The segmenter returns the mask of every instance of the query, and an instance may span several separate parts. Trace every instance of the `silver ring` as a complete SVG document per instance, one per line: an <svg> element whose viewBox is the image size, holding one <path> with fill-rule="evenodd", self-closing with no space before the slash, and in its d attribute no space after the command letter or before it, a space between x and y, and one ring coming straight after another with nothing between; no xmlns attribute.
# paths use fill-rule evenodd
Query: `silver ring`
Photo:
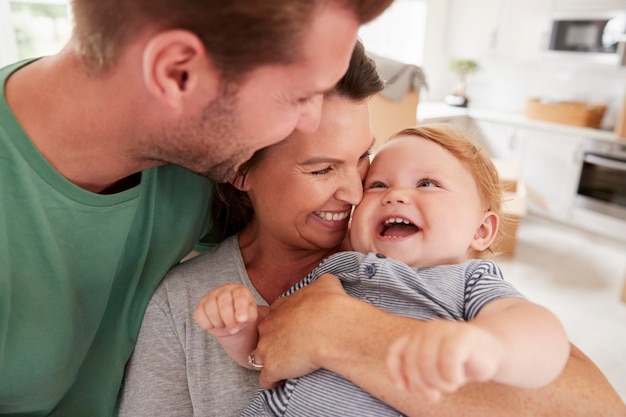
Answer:
<svg viewBox="0 0 626 417"><path fill-rule="evenodd" d="M260 364L255 362L254 351L248 355L248 363L252 366L256 368L263 368L263 364Z"/></svg>

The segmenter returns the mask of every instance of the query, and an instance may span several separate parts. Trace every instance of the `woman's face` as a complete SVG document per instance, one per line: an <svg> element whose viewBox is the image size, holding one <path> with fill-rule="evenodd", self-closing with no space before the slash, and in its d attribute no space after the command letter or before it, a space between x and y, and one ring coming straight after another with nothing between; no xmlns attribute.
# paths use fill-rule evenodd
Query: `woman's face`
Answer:
<svg viewBox="0 0 626 417"><path fill-rule="evenodd" d="M337 247L345 237L352 207L360 201L362 196L362 182L369 166L369 153L372 143L368 106L366 101L357 102L335 96L324 99L320 126L314 133L294 132L289 138L269 149L265 157L248 174L244 188L248 193L253 204L259 233L266 237L271 237L284 244L303 249L331 249Z"/></svg>

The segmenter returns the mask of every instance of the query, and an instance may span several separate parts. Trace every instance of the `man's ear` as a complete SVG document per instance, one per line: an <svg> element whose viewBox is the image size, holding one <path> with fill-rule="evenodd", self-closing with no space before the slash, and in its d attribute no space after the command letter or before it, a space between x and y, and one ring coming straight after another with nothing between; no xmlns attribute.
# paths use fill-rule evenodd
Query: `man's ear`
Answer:
<svg viewBox="0 0 626 417"><path fill-rule="evenodd" d="M474 236L474 238L470 246L474 250L479 252L487 249L495 239L499 224L499 217L492 211L487 211L484 215L482 223L479 226Z"/></svg>
<svg viewBox="0 0 626 417"><path fill-rule="evenodd" d="M192 104L194 100L204 104L208 103L218 92L220 77L212 61L208 56L205 48L200 39L194 33L184 30L168 30L157 34L149 40L144 50L142 62L144 83L150 93L168 106L174 109L180 109L186 104Z"/></svg>

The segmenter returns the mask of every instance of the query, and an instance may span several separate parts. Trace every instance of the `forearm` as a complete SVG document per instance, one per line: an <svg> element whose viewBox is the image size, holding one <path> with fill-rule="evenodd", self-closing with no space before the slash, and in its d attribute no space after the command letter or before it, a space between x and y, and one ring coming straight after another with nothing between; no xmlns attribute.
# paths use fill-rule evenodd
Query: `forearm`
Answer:
<svg viewBox="0 0 626 417"><path fill-rule="evenodd" d="M260 370L248 362L248 355L255 349L258 338L257 324L255 323L245 329L235 334L226 336L216 337L222 347L231 358L239 365L252 370Z"/></svg>
<svg viewBox="0 0 626 417"><path fill-rule="evenodd" d="M476 326L494 336L501 344L501 356L496 373L492 379L493 381L524 388L535 388L543 386L554 380L562 370L569 355L569 343L564 329L557 317L544 307L519 299L500 299L489 304L468 324Z"/></svg>
<svg viewBox="0 0 626 417"><path fill-rule="evenodd" d="M385 360L388 348L392 341L409 331L417 331L423 323L415 320L394 316L355 300L342 300L350 303L344 305L341 325L335 323L329 327L329 340L323 339L325 347L319 360L320 365L347 378L366 391L407 415L440 417L446 415L514 417L531 416L535 417L562 416L580 417L593 415L612 416L625 416L626 408L618 395L595 365L577 349L573 347L563 372L551 383L540 389L523 389L492 382L468 384L453 394L445 395L441 402L433 403L422 397L396 389L389 379Z"/></svg>
<svg viewBox="0 0 626 417"><path fill-rule="evenodd" d="M251 322L241 323L241 329L237 333L223 336L215 337L229 356L239 365L252 370L260 370L260 368L254 366L248 362L248 355L255 350L259 338L258 325L259 321L267 315L269 310L267 306L257 306L256 319Z"/></svg>

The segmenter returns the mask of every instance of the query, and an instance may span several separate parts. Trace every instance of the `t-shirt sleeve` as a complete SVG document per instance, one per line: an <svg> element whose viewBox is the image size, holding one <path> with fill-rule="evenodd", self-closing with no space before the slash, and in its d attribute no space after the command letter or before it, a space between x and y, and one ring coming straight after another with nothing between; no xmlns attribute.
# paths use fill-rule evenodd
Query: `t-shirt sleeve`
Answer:
<svg viewBox="0 0 626 417"><path fill-rule="evenodd" d="M157 416L180 417L193 415L193 409L189 392L186 370L186 359L183 346L175 328L170 311L165 300L153 297L150 302L145 313L137 343L133 354L127 366L123 388L120 396L118 417L153 417Z"/></svg>
<svg viewBox="0 0 626 417"><path fill-rule="evenodd" d="M520 298L526 298L508 282L504 280L502 272L498 265L492 261L484 260L472 264L466 271L466 281L464 299L464 319L468 321L474 319L481 309L488 303L496 299L509 297Z"/></svg>

